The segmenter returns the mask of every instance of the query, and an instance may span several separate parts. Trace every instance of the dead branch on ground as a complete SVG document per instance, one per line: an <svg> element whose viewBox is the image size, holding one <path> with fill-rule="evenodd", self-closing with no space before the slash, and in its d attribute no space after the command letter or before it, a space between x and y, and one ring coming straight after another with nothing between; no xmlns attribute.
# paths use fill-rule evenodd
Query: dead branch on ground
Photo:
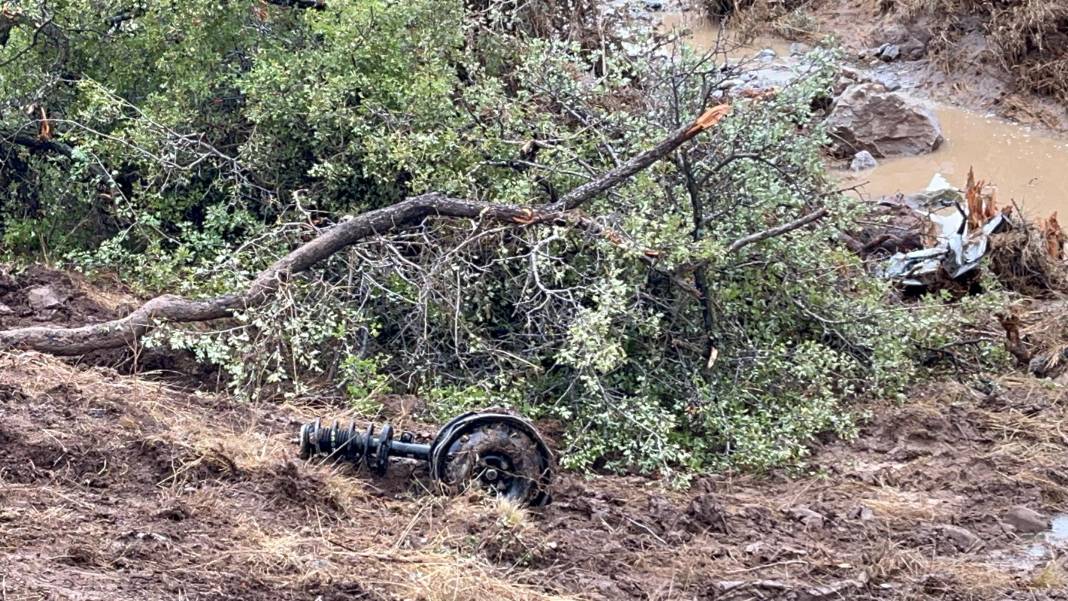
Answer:
<svg viewBox="0 0 1068 601"><path fill-rule="evenodd" d="M341 250L363 239L397 231L420 223L429 218L455 218L526 226L540 224L560 225L585 229L616 243L613 233L580 214L576 209L594 197L619 185L635 174L655 163L722 119L730 109L727 105L719 105L704 112L697 120L677 130L663 141L596 179L576 188L554 203L537 208L453 198L435 192L409 198L390 206L370 211L326 229L317 237L290 252L257 275L244 292L197 300L171 295L161 295L148 301L126 316L117 320L71 328L37 326L0 331L0 348L28 349L59 355L77 355L96 350L132 345L156 323L198 322L230 317L237 311L264 304L280 286L294 275L305 271ZM60 149L50 147L45 149L62 153Z"/></svg>

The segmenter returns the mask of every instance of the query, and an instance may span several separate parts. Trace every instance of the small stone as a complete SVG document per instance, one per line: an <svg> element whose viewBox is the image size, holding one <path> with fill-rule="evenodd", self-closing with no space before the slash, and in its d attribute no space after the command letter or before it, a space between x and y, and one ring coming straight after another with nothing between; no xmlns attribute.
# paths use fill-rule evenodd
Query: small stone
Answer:
<svg viewBox="0 0 1068 601"><path fill-rule="evenodd" d="M863 505L859 505L850 511L849 518L859 520L863 522L874 520L874 514L871 509Z"/></svg>
<svg viewBox="0 0 1068 601"><path fill-rule="evenodd" d="M37 311L44 311L57 308L64 302L51 286L40 286L30 289L27 293L27 301L32 308Z"/></svg>
<svg viewBox="0 0 1068 601"><path fill-rule="evenodd" d="M880 50L878 54L879 59L885 62L891 62L898 59L901 55L901 51L899 46L895 44L885 44Z"/></svg>
<svg viewBox="0 0 1068 601"><path fill-rule="evenodd" d="M940 527L942 534L952 541L958 550L965 551L974 547L980 541L979 537L969 530L962 527L947 524Z"/></svg>
<svg viewBox="0 0 1068 601"><path fill-rule="evenodd" d="M799 506L790 511L792 516L803 524L807 528L817 529L823 527L824 523L824 517L820 514L812 510L806 506Z"/></svg>
<svg viewBox="0 0 1068 601"><path fill-rule="evenodd" d="M1019 533L1038 533L1046 531L1050 528L1050 521L1048 517L1024 506L1016 506L1009 510L1005 516L1004 521L1015 528Z"/></svg>
<svg viewBox="0 0 1068 601"><path fill-rule="evenodd" d="M647 9L653 11L659 11L663 9L664 5L664 0L645 0L644 4Z"/></svg>
<svg viewBox="0 0 1068 601"><path fill-rule="evenodd" d="M0 316L4 316L13 314L15 312L7 305L0 302Z"/></svg>
<svg viewBox="0 0 1068 601"><path fill-rule="evenodd" d="M810 51L810 47L805 44L796 42L789 45L789 51L791 56L798 56L806 54Z"/></svg>
<svg viewBox="0 0 1068 601"><path fill-rule="evenodd" d="M876 160L870 152L866 150L862 150L855 154L850 164L850 169L855 172L865 171L867 170L874 169L878 164Z"/></svg>
<svg viewBox="0 0 1068 601"><path fill-rule="evenodd" d="M757 55L757 59L764 62L773 62L777 57L777 53L773 49L769 48L763 48Z"/></svg>

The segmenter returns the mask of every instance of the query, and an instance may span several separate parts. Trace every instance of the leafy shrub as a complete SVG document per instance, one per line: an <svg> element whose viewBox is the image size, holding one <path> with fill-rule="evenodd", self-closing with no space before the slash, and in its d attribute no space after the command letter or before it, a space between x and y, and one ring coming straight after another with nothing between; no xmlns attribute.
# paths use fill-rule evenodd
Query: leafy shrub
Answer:
<svg viewBox="0 0 1068 601"><path fill-rule="evenodd" d="M606 238L563 226L526 228L432 219L401 233L368 239L283 287L275 299L211 330L172 327L156 330L146 343L193 350L201 360L221 366L229 388L246 398L334 393L340 401L374 412L374 396L385 390L428 397L428 419L442 419L475 406L507 404L566 425L564 463L573 468L676 472L737 467L759 469L800 462L818 434L854 432L853 403L899 393L920 374L931 350L953 343L968 309L934 301L905 305L836 241L860 211L857 202L835 191L819 156L825 137L814 109L836 75L835 56L817 51L807 58L803 77L768 100L734 99L731 117L672 156L583 207L584 212L619 235ZM0 54L28 71L26 81L0 83L7 94L31 94L35 85L58 99L53 113L69 116L59 135L82 153L69 159L13 148L36 179L40 206L29 213L5 207L5 231L24 253L34 249L27 222L44 219L55 232L74 219L93 223L86 235L50 238L49 244L87 268L120 270L143 289L209 294L238 289L275 257L340 217L434 190L499 202L543 204L655 143L720 99L735 73L687 50L667 55L642 44L589 47L576 35L548 35L543 22L520 28L511 16L493 19L493 3L473 16L457 1L335 3L320 13L253 6L248 13L197 0L177 11L197 30L186 33L152 7L108 35L105 49L92 35L69 46L81 76L75 84L49 80L51 50L13 56L29 42L23 30ZM745 237L823 208L828 215L806 227L739 246ZM109 169L62 172L55 164L80 161ZM100 9L73 2L76 19L100 18ZM112 72L89 59L96 51L117 62ZM87 190L103 190L106 202L87 201Z"/></svg>

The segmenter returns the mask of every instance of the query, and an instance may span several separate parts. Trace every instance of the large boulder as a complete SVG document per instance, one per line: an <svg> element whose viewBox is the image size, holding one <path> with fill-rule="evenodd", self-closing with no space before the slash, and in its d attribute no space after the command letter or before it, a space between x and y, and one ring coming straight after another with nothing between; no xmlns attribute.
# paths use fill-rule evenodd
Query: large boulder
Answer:
<svg viewBox="0 0 1068 601"><path fill-rule="evenodd" d="M889 92L883 85L876 83L859 83L850 86L836 99L826 122L832 141L832 149L838 157L850 157L861 151L867 151L877 158L928 153L938 148L944 140L938 120L932 111L900 94Z"/></svg>

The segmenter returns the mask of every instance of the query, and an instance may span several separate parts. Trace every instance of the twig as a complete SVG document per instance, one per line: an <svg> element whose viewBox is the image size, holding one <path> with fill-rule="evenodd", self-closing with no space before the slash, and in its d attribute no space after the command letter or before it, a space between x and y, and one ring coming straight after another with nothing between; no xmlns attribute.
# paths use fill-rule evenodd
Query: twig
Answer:
<svg viewBox="0 0 1068 601"><path fill-rule="evenodd" d="M805 215L798 219L739 239L730 244L726 251L727 254L732 254L745 246L787 233L805 226L822 218L829 214L829 210L825 207Z"/></svg>
<svg viewBox="0 0 1068 601"><path fill-rule="evenodd" d="M773 567L798 564L808 564L808 562L801 560L785 560L783 561L775 562L752 567L724 572L725 575L731 575L761 570Z"/></svg>

